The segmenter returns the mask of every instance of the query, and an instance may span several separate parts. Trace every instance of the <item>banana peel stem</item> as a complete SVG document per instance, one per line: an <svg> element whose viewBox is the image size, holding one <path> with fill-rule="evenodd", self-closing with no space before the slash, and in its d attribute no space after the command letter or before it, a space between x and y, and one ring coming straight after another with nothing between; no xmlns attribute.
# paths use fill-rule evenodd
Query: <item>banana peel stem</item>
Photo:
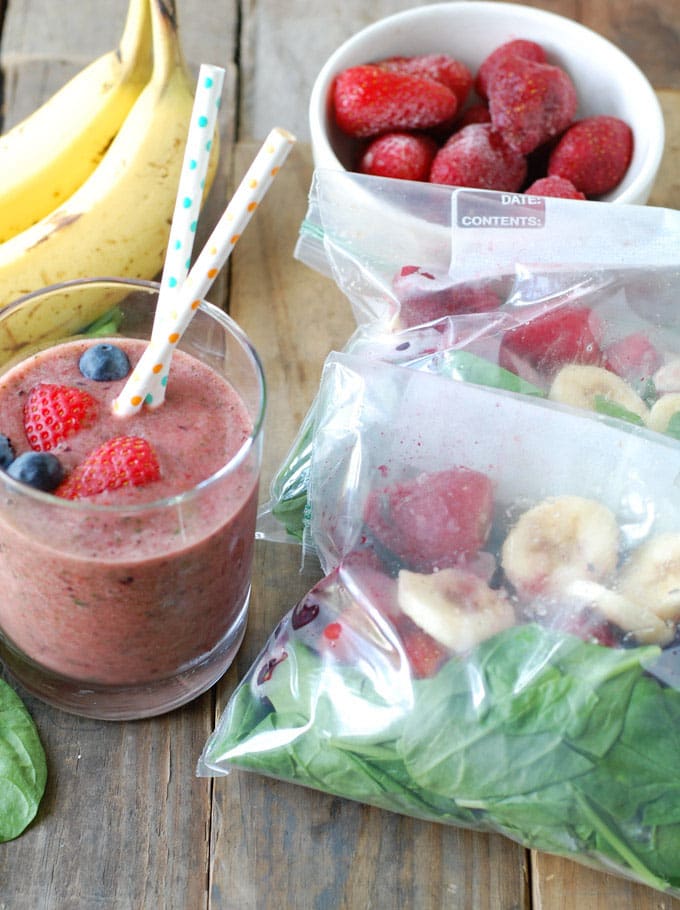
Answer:
<svg viewBox="0 0 680 910"><path fill-rule="evenodd" d="M130 0L123 32L118 49L119 58L123 69L124 79L136 82L146 83L151 76L153 60L152 49L152 36L149 0Z"/></svg>

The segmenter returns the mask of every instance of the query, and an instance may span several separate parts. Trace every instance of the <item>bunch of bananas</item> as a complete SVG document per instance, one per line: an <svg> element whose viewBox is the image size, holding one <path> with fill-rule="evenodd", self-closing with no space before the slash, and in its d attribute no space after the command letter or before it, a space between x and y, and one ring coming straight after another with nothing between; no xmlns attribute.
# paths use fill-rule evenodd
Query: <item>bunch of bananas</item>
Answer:
<svg viewBox="0 0 680 910"><path fill-rule="evenodd" d="M193 104L194 86L181 49L174 0L131 0L120 46L91 63L24 121L0 138L0 173L14 175L0 191L0 363L25 344L73 332L99 317L113 302L99 297L69 305L68 295L60 295L58 304L2 314L9 303L42 287L72 279L102 276L153 278L160 272L165 255ZM205 191L214 177L218 149L215 141Z"/></svg>

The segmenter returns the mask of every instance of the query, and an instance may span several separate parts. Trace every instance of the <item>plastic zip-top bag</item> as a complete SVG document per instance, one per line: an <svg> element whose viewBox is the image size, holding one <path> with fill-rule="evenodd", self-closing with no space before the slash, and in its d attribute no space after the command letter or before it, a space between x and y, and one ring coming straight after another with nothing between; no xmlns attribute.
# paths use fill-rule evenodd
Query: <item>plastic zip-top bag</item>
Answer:
<svg viewBox="0 0 680 910"><path fill-rule="evenodd" d="M359 327L344 347L346 352L495 387L545 397L571 406L609 415L675 436L680 435L680 334L678 324L680 213L659 208L528 197L516 194L463 190L318 170L312 186L309 209L298 240L297 257L334 278L352 306ZM307 482L318 404L315 400L270 486L270 497L261 510L257 525L261 537L309 542Z"/></svg>
<svg viewBox="0 0 680 910"><path fill-rule="evenodd" d="M680 575L680 442L608 414L590 414L552 401L448 379L428 373L341 353L329 356L322 377L309 477L310 533L323 567L324 578L283 618L231 698L200 758L199 774L218 775L240 767L416 817L504 834L531 848L553 852L680 896L680 790L676 766L680 737Z"/></svg>

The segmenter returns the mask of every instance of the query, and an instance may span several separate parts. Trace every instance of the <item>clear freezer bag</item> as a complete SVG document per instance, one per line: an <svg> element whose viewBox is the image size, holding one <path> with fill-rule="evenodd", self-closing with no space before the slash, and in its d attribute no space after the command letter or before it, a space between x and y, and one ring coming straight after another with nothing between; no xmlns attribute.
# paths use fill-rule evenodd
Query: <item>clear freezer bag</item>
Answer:
<svg viewBox="0 0 680 910"><path fill-rule="evenodd" d="M425 372L340 353L329 356L323 373L309 477L310 530L325 576L281 621L233 695L199 761L199 775L221 775L235 768L247 769L420 818L501 833L529 847L559 854L680 896L680 638L680 442L605 414L593 415L546 400L447 379Z"/></svg>
<svg viewBox="0 0 680 910"><path fill-rule="evenodd" d="M676 265L680 238L680 213L660 208L615 205L466 190L318 170L312 186L309 209L298 242L297 257L332 276L351 303L359 326L344 351L495 387L545 397L567 405L609 415L674 436L680 435L680 268ZM263 505L257 526L261 537L305 541L309 515L307 481L319 401L314 401L291 447L271 482L269 500Z"/></svg>

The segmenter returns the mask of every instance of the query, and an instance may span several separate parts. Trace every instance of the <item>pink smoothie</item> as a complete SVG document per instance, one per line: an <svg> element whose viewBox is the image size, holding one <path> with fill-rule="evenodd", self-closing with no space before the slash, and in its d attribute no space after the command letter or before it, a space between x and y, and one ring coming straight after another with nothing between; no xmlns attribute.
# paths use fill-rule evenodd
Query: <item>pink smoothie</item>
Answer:
<svg viewBox="0 0 680 910"><path fill-rule="evenodd" d="M0 377L0 431L10 438L17 453L29 450L23 427L23 403L30 388L42 381L82 387L99 402L99 420L52 450L69 471L102 442L116 435L139 435L151 442L160 463L161 479L142 487L125 487L82 501L66 501L49 494L19 496L8 486L0 490L0 628L9 648L18 650L40 666L82 683L122 686L154 684L200 665L219 649L247 603L254 542L258 481L257 462L243 448L254 429L246 407L231 385L208 366L180 350L175 353L165 403L156 409L143 408L135 417L115 417L110 405L127 380L96 382L82 377L77 365L83 349L100 340L68 342L35 355ZM125 349L133 365L141 355L145 342L117 338L106 340ZM173 505L164 498L186 493ZM228 473L220 470L240 453Z"/></svg>

